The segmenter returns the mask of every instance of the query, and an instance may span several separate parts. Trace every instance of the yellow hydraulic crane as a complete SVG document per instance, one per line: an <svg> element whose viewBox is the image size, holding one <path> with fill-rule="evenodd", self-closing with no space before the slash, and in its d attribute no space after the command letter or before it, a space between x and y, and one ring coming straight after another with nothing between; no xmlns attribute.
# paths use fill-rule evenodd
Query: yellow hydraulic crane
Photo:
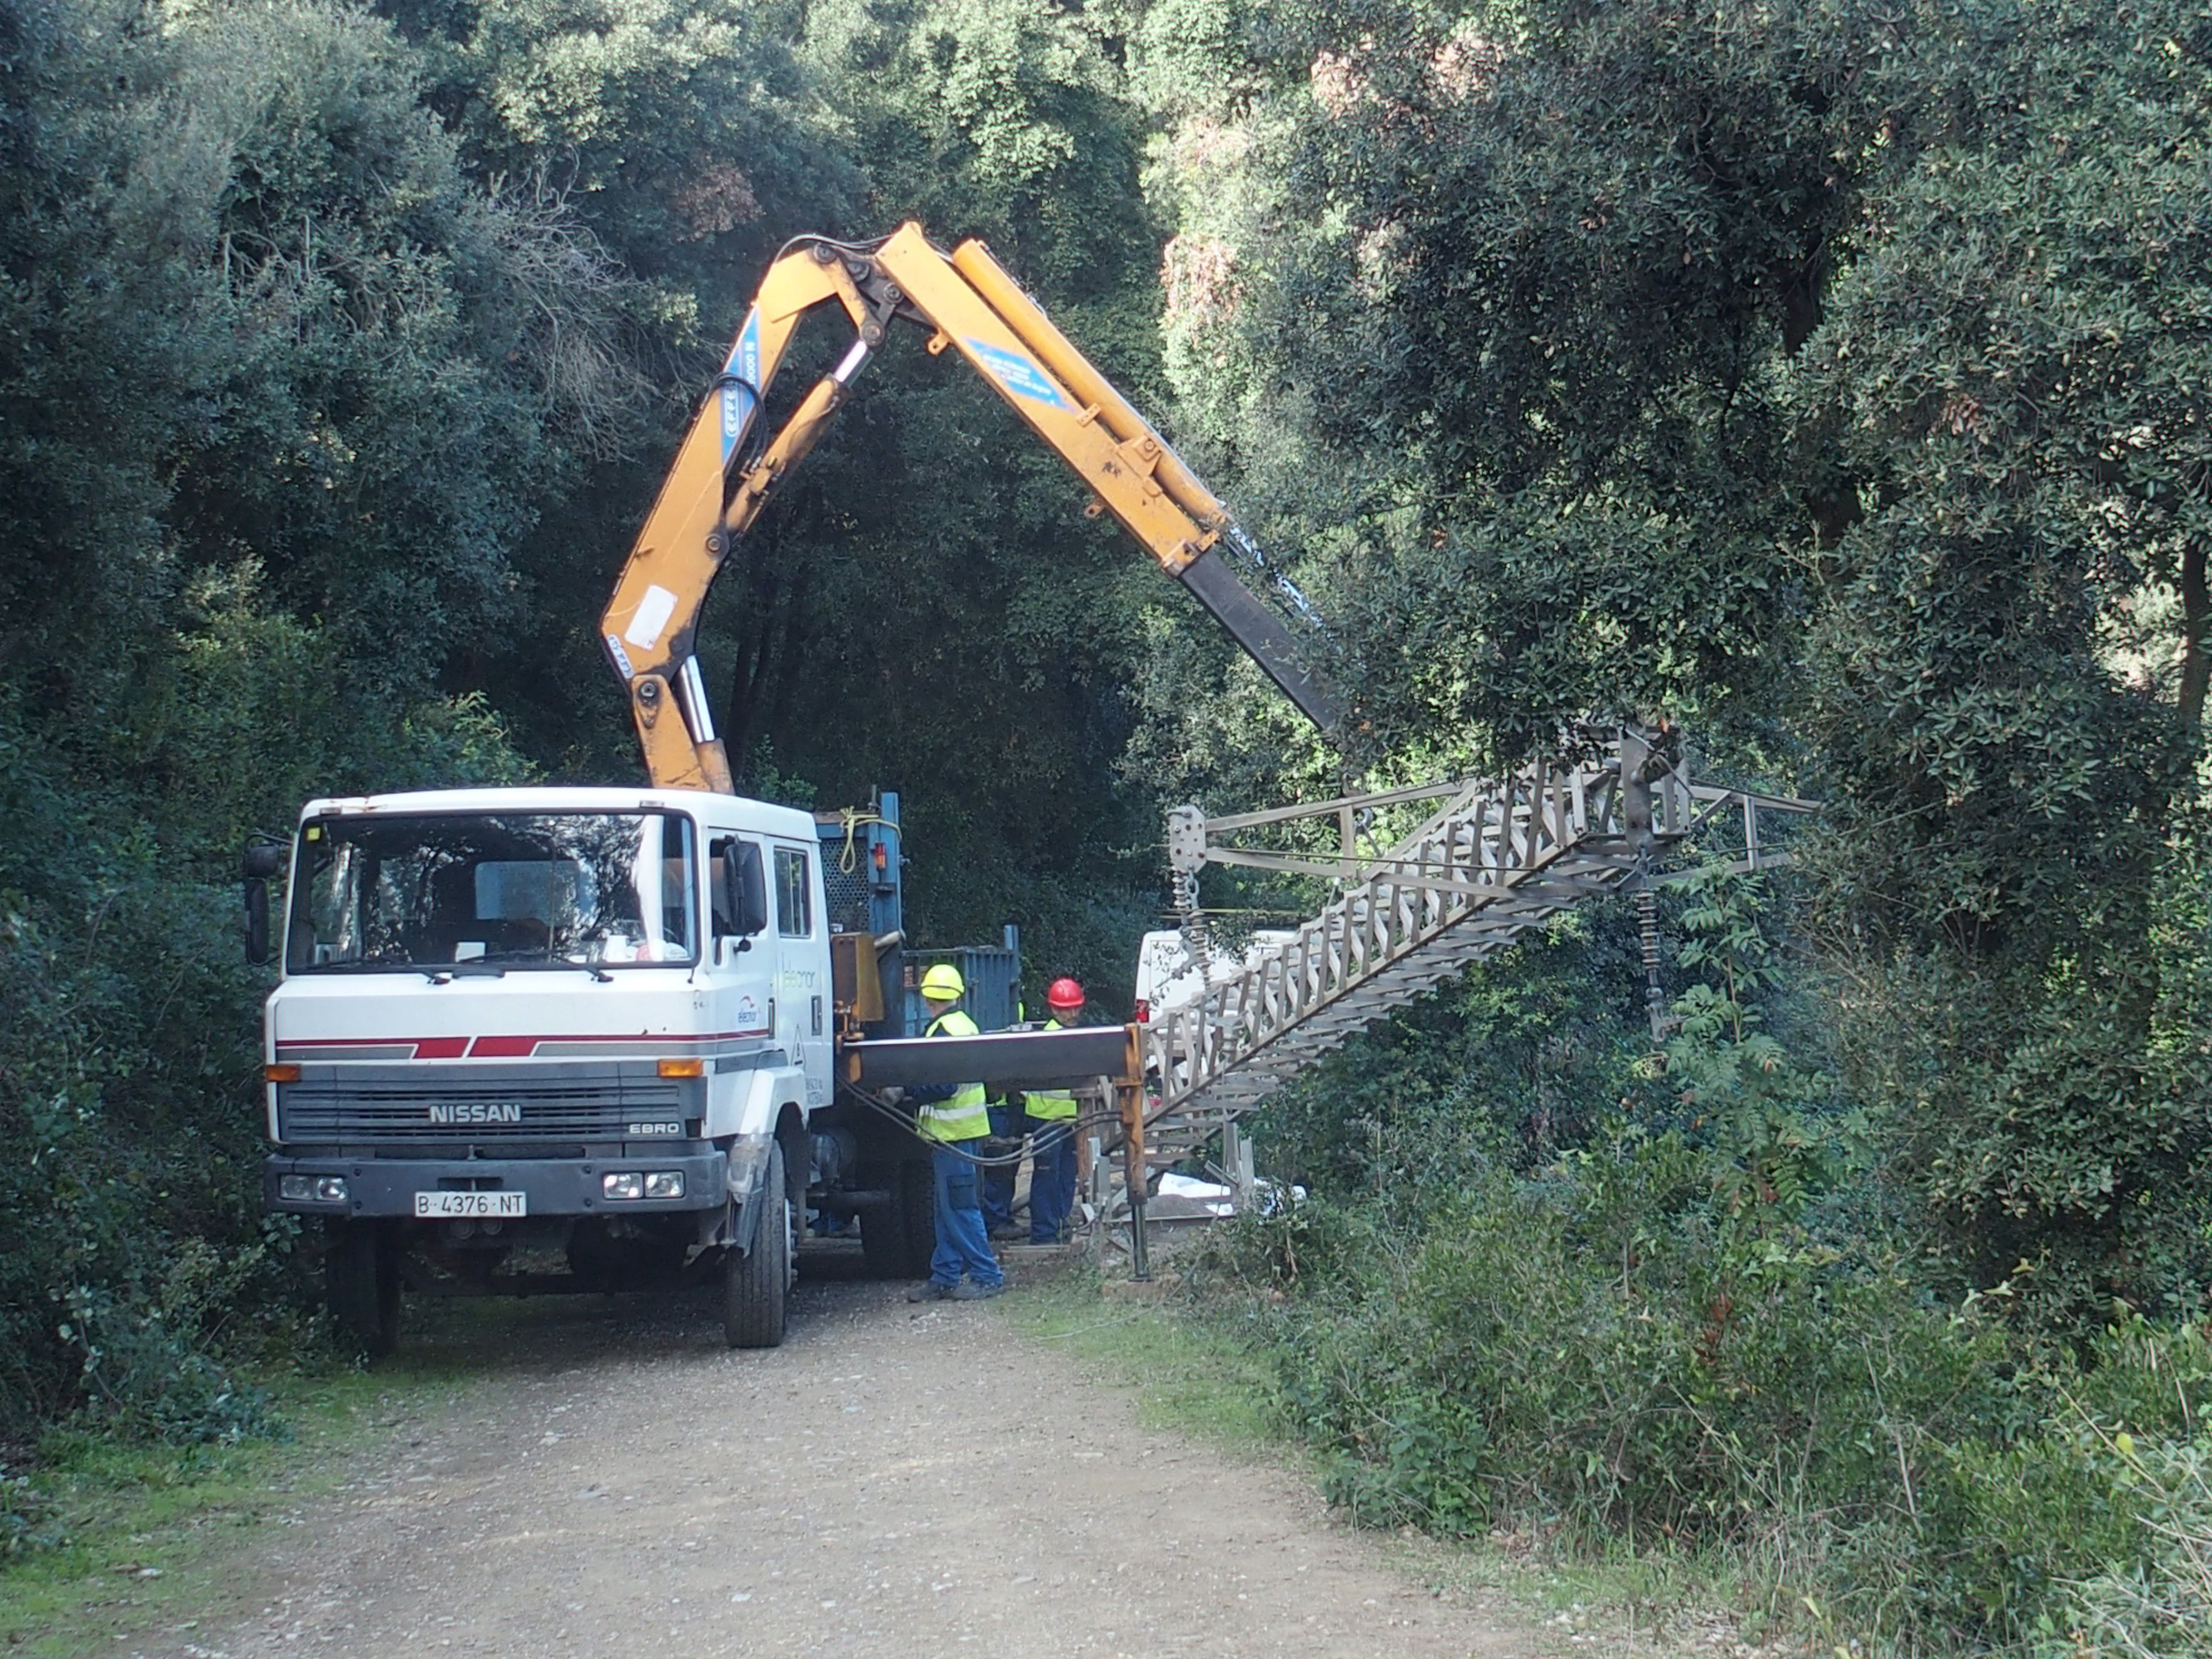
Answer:
<svg viewBox="0 0 2212 1659"><path fill-rule="evenodd" d="M1304 600L1286 577L1274 572L1223 505L975 239L943 252L911 222L878 244L849 244L810 236L786 245L764 278L712 393L694 421L602 617L602 640L627 689L650 776L658 786L731 792L732 775L714 725L692 647L701 610L722 559L758 517L781 478L806 455L844 398L852 379L896 319L927 327L932 354L955 349L1071 467L1093 493L1089 513L1109 512L1207 607L1295 703L1326 732L1340 724L1340 706L1279 617L1222 562L1222 548L1271 579L1290 610L1304 613ZM857 335L851 348L757 453L747 443L794 332L807 313L834 301L843 308Z"/></svg>

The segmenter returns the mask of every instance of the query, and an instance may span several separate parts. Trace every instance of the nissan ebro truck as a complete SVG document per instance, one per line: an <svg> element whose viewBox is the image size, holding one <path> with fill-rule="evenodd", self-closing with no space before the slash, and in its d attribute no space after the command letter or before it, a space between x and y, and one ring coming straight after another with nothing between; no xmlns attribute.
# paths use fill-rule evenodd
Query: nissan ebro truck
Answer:
<svg viewBox="0 0 2212 1659"><path fill-rule="evenodd" d="M278 984L266 1005L267 1199L272 1208L335 1220L327 1269L333 1313L374 1352L393 1341L404 1260L414 1255L437 1271L414 1285L483 1284L514 1250L563 1254L574 1282L613 1286L672 1279L699 1246L722 1246L726 1328L733 1345L780 1340L811 1159L805 1115L831 1097L831 951L816 823L810 814L722 794L629 789L514 787L320 799L304 808L294 845Z"/></svg>

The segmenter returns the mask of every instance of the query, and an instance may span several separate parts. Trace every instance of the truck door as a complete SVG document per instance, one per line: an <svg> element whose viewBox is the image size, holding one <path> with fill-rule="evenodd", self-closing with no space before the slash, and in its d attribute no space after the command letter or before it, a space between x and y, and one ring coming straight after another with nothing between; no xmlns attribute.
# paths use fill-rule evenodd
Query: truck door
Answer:
<svg viewBox="0 0 2212 1659"><path fill-rule="evenodd" d="M708 865L711 897L711 938L704 975L714 1006L713 1030L726 1040L732 1036L763 1037L770 1034L778 954L770 912L765 849L758 841L719 831L710 834Z"/></svg>
<svg viewBox="0 0 2212 1659"><path fill-rule="evenodd" d="M780 845L773 848L776 933L781 960L777 981L777 1025L779 1036L805 1071L809 1107L827 1103L830 1097L832 1017L825 919L818 904L813 849Z"/></svg>

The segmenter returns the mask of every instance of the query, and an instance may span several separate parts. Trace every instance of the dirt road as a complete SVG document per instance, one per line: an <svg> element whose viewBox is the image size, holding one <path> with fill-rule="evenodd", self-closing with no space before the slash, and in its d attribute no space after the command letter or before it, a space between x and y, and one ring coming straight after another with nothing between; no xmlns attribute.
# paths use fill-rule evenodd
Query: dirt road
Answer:
<svg viewBox="0 0 2212 1659"><path fill-rule="evenodd" d="M1032 1659L1037 1656L1331 1656L1331 1659L1517 1659L1545 1651L1542 1637L1440 1601L1383 1563L1375 1542L1331 1523L1291 1475L1138 1425L1127 1394L1087 1381L1048 1343L1019 1335L1000 1304L907 1305L901 1287L849 1278L817 1257L785 1347L730 1353L703 1304L583 1300L555 1304L514 1352L485 1355L495 1379L365 1460L358 1474L238 1561L238 1593L252 1612L159 1638L140 1634L121 1650L149 1656L472 1654L511 1659L831 1654L862 1659Z"/></svg>

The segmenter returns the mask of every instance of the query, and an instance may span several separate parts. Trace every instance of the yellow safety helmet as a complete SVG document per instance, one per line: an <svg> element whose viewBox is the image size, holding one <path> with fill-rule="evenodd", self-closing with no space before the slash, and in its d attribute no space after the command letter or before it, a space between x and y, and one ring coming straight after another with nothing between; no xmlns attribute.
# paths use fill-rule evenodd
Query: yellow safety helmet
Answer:
<svg viewBox="0 0 2212 1659"><path fill-rule="evenodd" d="M949 963L939 963L927 969L921 978L921 989L926 998L942 1000L956 1000L964 995L965 987L963 976L956 967Z"/></svg>

